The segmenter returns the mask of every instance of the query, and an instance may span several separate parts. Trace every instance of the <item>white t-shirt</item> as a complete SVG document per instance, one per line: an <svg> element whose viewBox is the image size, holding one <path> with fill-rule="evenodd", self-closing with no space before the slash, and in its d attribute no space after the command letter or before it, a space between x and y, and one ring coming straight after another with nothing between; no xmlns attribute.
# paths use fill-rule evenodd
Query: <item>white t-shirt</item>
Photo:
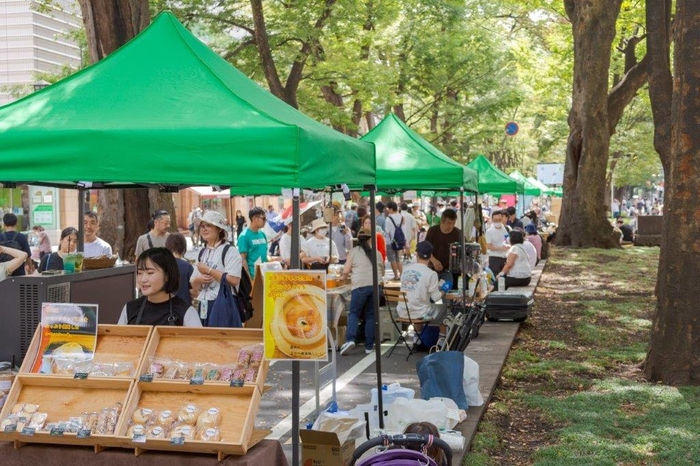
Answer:
<svg viewBox="0 0 700 466"><path fill-rule="evenodd" d="M330 256L336 260L339 258L337 246L334 241L329 240L327 237L320 239L315 236L312 236L306 240L305 246L306 248L306 253L308 257L329 257L329 243L332 244L332 248Z"/></svg>
<svg viewBox="0 0 700 466"><path fill-rule="evenodd" d="M112 247L105 241L98 237L96 237L96 240L90 243L86 242L84 244L84 257L86 258L97 257L102 255L111 256L112 254Z"/></svg>
<svg viewBox="0 0 700 466"><path fill-rule="evenodd" d="M415 217L407 211L402 211L401 215L404 219L404 224L402 228L406 237L407 242L410 243L415 237L414 231L417 229L417 223Z"/></svg>
<svg viewBox="0 0 700 466"><path fill-rule="evenodd" d="M435 318L439 311L439 307L430 301L437 302L443 297L439 289L439 281L437 273L429 268L427 265L415 262L405 266L401 278L401 291L405 292L407 297L409 309L411 314L411 319L421 319L425 317ZM400 317L407 318L408 314L403 303L397 304L397 313Z"/></svg>
<svg viewBox="0 0 700 466"><path fill-rule="evenodd" d="M535 267L537 262L537 251L534 245L528 241L524 241L521 245L526 251L528 256L528 259L531 269Z"/></svg>
<svg viewBox="0 0 700 466"><path fill-rule="evenodd" d="M507 232L506 227L497 228L492 226L485 232L485 237L487 244L494 246L500 246L498 247L506 246L505 236ZM488 255L492 257L506 257L506 251L495 251L488 249Z"/></svg>
<svg viewBox="0 0 700 466"><path fill-rule="evenodd" d="M291 246L292 240L291 235L283 234L279 241L279 245L280 257L285 261L289 262L291 257ZM307 255L306 246L306 241L303 236L299 235L299 243L300 251Z"/></svg>
<svg viewBox="0 0 700 466"><path fill-rule="evenodd" d="M512 245L506 254L506 258L513 254L517 255L515 261L511 269L508 271L507 276L514 278L526 278L531 277L532 272L528 258L528 254L521 244Z"/></svg>
<svg viewBox="0 0 700 466"><path fill-rule="evenodd" d="M387 245L389 245L394 238L394 233L395 229L394 224L391 219L394 221L397 227L401 226L406 242L406 246L408 247L412 238L413 233L412 230L412 226L408 223L412 220L415 224L415 219L411 216L411 220L407 220L401 213L393 213L387 217L384 228ZM401 224L403 218L403 224Z"/></svg>
<svg viewBox="0 0 700 466"><path fill-rule="evenodd" d="M215 248L206 247L201 254L201 262L215 270L226 273L231 276L236 277L241 277L242 259L237 247L230 246L225 258L225 265L222 261L222 254L225 247L224 242ZM215 300L219 292L220 282L214 281L202 288L197 299L201 302ZM195 278L201 275L196 265L189 282L194 282Z"/></svg>

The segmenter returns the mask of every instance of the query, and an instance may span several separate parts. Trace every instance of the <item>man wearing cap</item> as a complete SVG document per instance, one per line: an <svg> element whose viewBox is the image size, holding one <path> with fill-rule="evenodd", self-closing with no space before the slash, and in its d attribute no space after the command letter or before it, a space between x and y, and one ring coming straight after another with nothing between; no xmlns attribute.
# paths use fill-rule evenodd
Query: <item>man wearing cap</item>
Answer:
<svg viewBox="0 0 700 466"><path fill-rule="evenodd" d="M401 290L406 296L411 319L430 319L430 323L441 326L441 337L444 337L444 326L442 322L447 312L447 307L443 303L438 304L450 287L448 282L441 284L437 273L428 266L434 256L434 250L432 244L427 241L419 242L416 248L417 262L406 265L401 278ZM409 318L405 303L398 303L396 309L399 317ZM421 329L416 329L418 335Z"/></svg>
<svg viewBox="0 0 700 466"><path fill-rule="evenodd" d="M456 289L458 283L459 273L453 274L449 271L449 264L451 244L460 241L461 230L456 227L457 215L457 211L447 208L442 214L440 224L429 228L427 232L425 241L430 243L432 247L432 255L429 259L429 264L433 270L437 272L440 278L451 282Z"/></svg>
<svg viewBox="0 0 700 466"><path fill-rule="evenodd" d="M170 216L166 210L157 210L153 218L153 228L147 233L139 237L136 244L135 255L138 258L142 252L148 249L156 247L165 247L166 240L169 233L168 231L170 227Z"/></svg>
<svg viewBox="0 0 700 466"><path fill-rule="evenodd" d="M506 225L513 229L518 228L523 229L524 227L523 222L517 218L516 211L516 207L511 206L506 209L507 220Z"/></svg>
<svg viewBox="0 0 700 466"><path fill-rule="evenodd" d="M313 221L309 230L312 236L306 240L306 250L307 256L301 260L308 268L315 269L320 269L327 270L330 263L334 263L338 261L338 252L336 244L327 237L328 230L328 226L323 219L317 219Z"/></svg>
<svg viewBox="0 0 700 466"><path fill-rule="evenodd" d="M263 263L267 262L267 239L265 234L262 230L267 219L265 210L260 207L255 207L249 211L249 216L250 222L248 228L238 240L238 248L243 262L243 266L249 274L252 280L255 274L255 264L259 261Z"/></svg>

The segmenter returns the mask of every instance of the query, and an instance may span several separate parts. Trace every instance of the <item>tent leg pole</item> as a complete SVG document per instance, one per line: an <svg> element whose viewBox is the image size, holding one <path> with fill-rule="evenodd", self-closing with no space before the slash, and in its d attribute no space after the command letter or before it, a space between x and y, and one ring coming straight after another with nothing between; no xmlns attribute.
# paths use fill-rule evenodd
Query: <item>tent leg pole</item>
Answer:
<svg viewBox="0 0 700 466"><path fill-rule="evenodd" d="M82 187L78 187L78 216L79 218L78 222L79 228L78 237L77 252L84 252L84 226L85 204L85 189Z"/></svg>
<svg viewBox="0 0 700 466"><path fill-rule="evenodd" d="M375 336L375 351L377 383L377 390L380 395L378 398L378 410L379 428L384 429L382 390L382 374L381 339L382 335L380 325L381 320L379 306L380 303L378 269L376 260L372 260L373 284L373 299L375 318L375 326L374 330ZM376 229L376 187L372 186L370 190L370 207L371 229L371 245L374 258L378 254L377 250Z"/></svg>
<svg viewBox="0 0 700 466"><path fill-rule="evenodd" d="M300 437L299 433L300 421L300 361L293 361L292 364L292 459L292 465L296 466L300 465ZM290 264L292 269L300 269L300 264L299 254L300 248L299 240L300 212L299 190L294 188L292 205L293 227L292 235Z"/></svg>

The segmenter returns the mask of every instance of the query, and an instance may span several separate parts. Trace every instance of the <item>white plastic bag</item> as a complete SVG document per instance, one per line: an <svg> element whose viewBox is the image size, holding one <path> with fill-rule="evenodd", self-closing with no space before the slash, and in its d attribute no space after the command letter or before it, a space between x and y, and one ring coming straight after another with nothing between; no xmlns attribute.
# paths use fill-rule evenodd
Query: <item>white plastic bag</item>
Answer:
<svg viewBox="0 0 700 466"><path fill-rule="evenodd" d="M475 361L464 355L464 361L463 384L468 406L483 406L484 401L479 390L479 365Z"/></svg>
<svg viewBox="0 0 700 466"><path fill-rule="evenodd" d="M447 409L447 414L445 424L445 429L449 430L455 427L459 423L466 419L467 416L465 411L459 409L457 405L452 399L444 397L434 397L429 399L432 401L440 401L444 403Z"/></svg>
<svg viewBox="0 0 700 466"><path fill-rule="evenodd" d="M338 436L341 446L348 440L354 440L363 436L365 431L365 421L356 418L348 414L340 413L331 413L323 411L319 416L314 423L313 430L329 432L335 432Z"/></svg>
<svg viewBox="0 0 700 466"><path fill-rule="evenodd" d="M440 438L446 442L450 447L454 451L459 451L464 449L465 443L465 439L462 433L457 431L450 430L446 431L440 431Z"/></svg>
<svg viewBox="0 0 700 466"><path fill-rule="evenodd" d="M447 420L447 406L442 401L436 400L432 400L428 401L420 399L416 399L408 400L404 398L398 398L388 407L388 414L385 419L386 428L388 432L395 433L403 433L407 426L415 422L421 422L425 421L433 423L439 429L445 429Z"/></svg>
<svg viewBox="0 0 700 466"><path fill-rule="evenodd" d="M402 387L399 383L393 383L385 386L382 389L382 393L383 407L386 407L394 402L398 398L414 399L415 395L415 390L406 387ZM371 404L378 404L378 400L377 387L371 389Z"/></svg>

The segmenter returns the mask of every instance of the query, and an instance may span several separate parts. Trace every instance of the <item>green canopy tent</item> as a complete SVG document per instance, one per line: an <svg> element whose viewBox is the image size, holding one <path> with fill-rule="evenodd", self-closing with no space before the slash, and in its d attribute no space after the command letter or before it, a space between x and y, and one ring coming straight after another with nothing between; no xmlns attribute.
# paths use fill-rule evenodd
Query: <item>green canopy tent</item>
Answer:
<svg viewBox="0 0 700 466"><path fill-rule="evenodd" d="M523 183L524 187L524 194L530 196L538 196L542 194L542 190L537 186L532 183L522 174L517 170L508 175L512 178Z"/></svg>
<svg viewBox="0 0 700 466"><path fill-rule="evenodd" d="M157 16L151 25L130 42L100 62L30 96L0 108L0 159L2 163L0 181L76 186L79 181L93 181L93 187L123 186L132 183L151 185L206 185L237 186L236 193L251 194L279 193L281 187L320 188L342 182L359 186L375 183L374 151L371 144L344 135L306 116L270 94L233 67L194 36L168 11Z"/></svg>
<svg viewBox="0 0 700 466"><path fill-rule="evenodd" d="M390 114L361 139L374 143L376 148L377 186L380 190L390 191L411 189L456 190L463 188L467 191L478 192L478 174L473 170L464 166L453 160L412 130L394 114Z"/></svg>
<svg viewBox="0 0 700 466"><path fill-rule="evenodd" d="M477 171L479 178L479 193L498 194L522 193L524 189L523 183L513 179L496 167L483 155L479 155L466 166Z"/></svg>
<svg viewBox="0 0 700 466"><path fill-rule="evenodd" d="M130 42L102 61L45 89L0 109L0 181L4 183L27 183L69 187L93 186L98 187L213 185L229 186L238 193L253 194L279 193L282 188L302 188L321 189L329 185L344 183L360 186L376 184L374 145L341 134L299 112L265 91L198 40L169 12L159 14L150 26ZM299 393L300 389L299 362L292 362L293 459L298 462ZM378 384L381 388L381 365L377 360ZM298 202L296 198L295 221L298 227Z"/></svg>
<svg viewBox="0 0 700 466"><path fill-rule="evenodd" d="M542 183L538 180L534 178L528 176L527 180L534 185L540 188L541 190L541 194L546 195L547 195L551 194L552 188L550 188Z"/></svg>

